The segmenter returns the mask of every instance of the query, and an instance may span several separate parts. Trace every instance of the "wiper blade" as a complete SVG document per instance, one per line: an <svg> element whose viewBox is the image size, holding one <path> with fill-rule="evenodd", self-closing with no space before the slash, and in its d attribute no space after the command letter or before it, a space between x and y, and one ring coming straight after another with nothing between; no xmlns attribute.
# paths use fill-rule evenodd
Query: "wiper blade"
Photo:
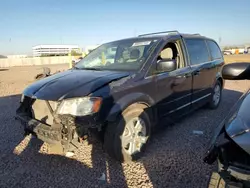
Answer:
<svg viewBox="0 0 250 188"><path fill-rule="evenodd" d="M102 70L100 68L96 67L80 67L82 68L77 67L73 67L73 69L80 70Z"/></svg>
<svg viewBox="0 0 250 188"><path fill-rule="evenodd" d="M85 67L81 69L85 70L102 70L100 68L94 67Z"/></svg>

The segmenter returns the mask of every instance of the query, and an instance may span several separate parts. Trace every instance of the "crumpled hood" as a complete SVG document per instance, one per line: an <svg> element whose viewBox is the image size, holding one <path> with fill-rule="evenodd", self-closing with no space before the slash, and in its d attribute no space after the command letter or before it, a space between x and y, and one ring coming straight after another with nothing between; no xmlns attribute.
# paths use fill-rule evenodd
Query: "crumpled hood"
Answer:
<svg viewBox="0 0 250 188"><path fill-rule="evenodd" d="M234 142L243 149L249 154L250 154L250 114L249 110L250 104L250 94L249 92L245 94L245 96L242 101L238 110L229 121L225 126L225 129L227 133Z"/></svg>
<svg viewBox="0 0 250 188"><path fill-rule="evenodd" d="M62 72L45 78L41 80L37 81L30 85L24 90L23 95L31 97L46 100L56 101L68 98L79 97L85 96L89 94L104 85L114 80L117 80L121 78L125 77L130 74L126 72L104 71L80 70L67 70L69 71Z"/></svg>

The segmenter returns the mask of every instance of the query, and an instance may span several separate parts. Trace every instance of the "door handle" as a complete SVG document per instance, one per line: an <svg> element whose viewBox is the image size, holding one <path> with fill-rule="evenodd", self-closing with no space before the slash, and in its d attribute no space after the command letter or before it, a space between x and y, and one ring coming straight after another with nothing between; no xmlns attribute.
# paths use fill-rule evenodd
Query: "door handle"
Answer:
<svg viewBox="0 0 250 188"><path fill-rule="evenodd" d="M193 73L185 73L187 74L178 75L175 77L180 79L181 78L187 78L193 75L191 74Z"/></svg>
<svg viewBox="0 0 250 188"><path fill-rule="evenodd" d="M186 78L186 75L179 75L177 76L175 77L177 78Z"/></svg>
<svg viewBox="0 0 250 188"><path fill-rule="evenodd" d="M195 70L197 71L194 71L193 75L196 76L200 75L200 70Z"/></svg>
<svg viewBox="0 0 250 188"><path fill-rule="evenodd" d="M174 78L176 78L171 85L171 87L177 86L181 84L181 82L182 84L185 79L186 81L186 75L179 75Z"/></svg>

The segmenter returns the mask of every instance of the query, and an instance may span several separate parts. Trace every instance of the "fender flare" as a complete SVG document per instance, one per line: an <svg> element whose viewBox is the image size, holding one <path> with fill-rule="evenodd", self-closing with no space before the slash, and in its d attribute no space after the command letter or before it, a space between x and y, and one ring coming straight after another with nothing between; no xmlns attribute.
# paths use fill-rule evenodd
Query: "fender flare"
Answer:
<svg viewBox="0 0 250 188"><path fill-rule="evenodd" d="M108 115L107 116L106 121L110 122L114 122L117 118L117 116L121 114L127 107L135 103L140 103L144 104L149 107L150 107L154 106L155 102L149 95L142 93L136 92L138 93L131 93L119 99L111 109Z"/></svg>

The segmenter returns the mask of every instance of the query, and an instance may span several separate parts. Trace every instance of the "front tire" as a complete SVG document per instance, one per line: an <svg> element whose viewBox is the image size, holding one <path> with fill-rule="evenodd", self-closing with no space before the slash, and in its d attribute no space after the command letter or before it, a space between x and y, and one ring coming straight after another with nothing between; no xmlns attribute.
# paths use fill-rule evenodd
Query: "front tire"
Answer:
<svg viewBox="0 0 250 188"><path fill-rule="evenodd" d="M135 104L132 105L123 112L120 117L117 121L108 124L105 131L104 140L104 147L107 153L112 157L121 162L126 162L138 159L141 155L146 145L151 133L150 120L148 114L144 111L145 105Z"/></svg>

